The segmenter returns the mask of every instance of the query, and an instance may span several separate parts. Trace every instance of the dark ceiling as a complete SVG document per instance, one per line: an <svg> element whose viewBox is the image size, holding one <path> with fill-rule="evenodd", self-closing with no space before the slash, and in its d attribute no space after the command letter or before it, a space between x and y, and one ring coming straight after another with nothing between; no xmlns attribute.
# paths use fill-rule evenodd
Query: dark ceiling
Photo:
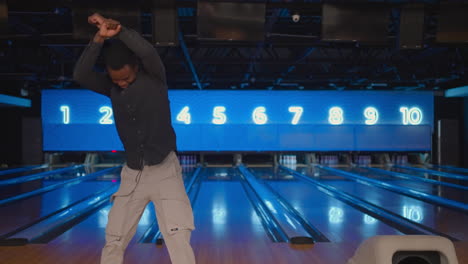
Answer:
<svg viewBox="0 0 468 264"><path fill-rule="evenodd" d="M322 4L329 1L270 1L266 2L265 27L265 39L261 42L204 41L197 39L197 1L176 1L180 32L183 37L179 47L157 47L165 65L170 89L292 89L315 90L331 89L346 90L366 89L383 90L443 90L467 84L467 71L465 67L468 56L467 44L440 44L435 41L440 1L358 1L386 5L391 9L386 43L378 45L348 42L327 42L321 40ZM0 78L2 82L2 93L15 94L21 91L26 95L47 88L79 88L72 78L74 64L88 41L73 39L72 7L88 1L40 1L6 0L8 7L8 32L0 35ZM401 8L409 2L423 3L425 11L424 44L420 50L401 50L398 44ZM148 40L152 41L151 1L131 1L132 5L141 7L141 31ZM292 21L291 15L294 10L298 10L302 18L297 23Z"/></svg>

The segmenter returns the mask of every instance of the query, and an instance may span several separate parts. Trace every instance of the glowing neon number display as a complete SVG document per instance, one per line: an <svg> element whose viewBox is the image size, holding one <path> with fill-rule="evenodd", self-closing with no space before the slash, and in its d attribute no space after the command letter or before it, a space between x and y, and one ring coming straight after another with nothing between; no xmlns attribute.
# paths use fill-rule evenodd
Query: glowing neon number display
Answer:
<svg viewBox="0 0 468 264"><path fill-rule="evenodd" d="M366 118L366 119L365 123L368 125L374 125L378 122L379 116L377 109L373 107L367 107L364 111L364 115Z"/></svg>
<svg viewBox="0 0 468 264"><path fill-rule="evenodd" d="M266 124L268 120L268 118L266 114L265 115L266 109L265 107L258 107L253 111L252 118L255 124L262 125Z"/></svg>
<svg viewBox="0 0 468 264"><path fill-rule="evenodd" d="M403 124L406 125L410 124L413 125L418 125L422 122L423 116L421 109L415 107L408 109L408 107L401 107L400 110L403 116Z"/></svg>
<svg viewBox="0 0 468 264"><path fill-rule="evenodd" d="M339 107L331 107L329 111L329 117L328 119L330 124L334 125L338 125L342 124L344 120L343 113L343 109Z"/></svg>
<svg viewBox="0 0 468 264"><path fill-rule="evenodd" d="M190 124L191 122L191 114L189 112L190 108L187 106L185 106L176 117L177 121L178 121L182 122L186 124Z"/></svg>
<svg viewBox="0 0 468 264"><path fill-rule="evenodd" d="M224 106L218 106L213 109L213 117L214 117L212 121L213 124L221 125L226 123L227 119L227 117L225 113L226 109Z"/></svg>
<svg viewBox="0 0 468 264"><path fill-rule="evenodd" d="M63 106L61 106L60 109L63 113L63 123L65 124L69 124L70 122L70 107L65 105Z"/></svg>
<svg viewBox="0 0 468 264"><path fill-rule="evenodd" d="M289 107L289 112L294 113L294 116L292 122L291 120L291 124L295 125L298 124L299 121L301 117L303 112L303 108L301 107L296 106L293 106Z"/></svg>
<svg viewBox="0 0 468 264"><path fill-rule="evenodd" d="M101 113L104 113L104 115L99 121L100 124L113 124L113 120L111 119L113 114L113 112L112 108L107 106L104 106L99 109L100 114Z"/></svg>

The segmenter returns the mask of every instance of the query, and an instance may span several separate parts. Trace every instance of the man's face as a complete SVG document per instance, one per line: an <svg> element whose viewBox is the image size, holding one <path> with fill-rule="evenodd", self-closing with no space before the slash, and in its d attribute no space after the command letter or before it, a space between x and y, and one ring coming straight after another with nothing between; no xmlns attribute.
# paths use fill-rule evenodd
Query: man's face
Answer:
<svg viewBox="0 0 468 264"><path fill-rule="evenodd" d="M113 83L117 84L120 87L124 89L128 87L129 85L135 81L138 68L137 64L136 66L125 65L125 66L118 70L113 70L108 67L107 70L111 79Z"/></svg>

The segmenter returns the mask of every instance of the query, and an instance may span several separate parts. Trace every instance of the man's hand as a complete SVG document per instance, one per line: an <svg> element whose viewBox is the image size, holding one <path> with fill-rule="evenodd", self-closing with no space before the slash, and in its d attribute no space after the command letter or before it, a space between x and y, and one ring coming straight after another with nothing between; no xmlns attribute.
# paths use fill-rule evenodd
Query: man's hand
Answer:
<svg viewBox="0 0 468 264"><path fill-rule="evenodd" d="M95 36L93 41L99 42L103 42L105 39L113 37L119 33L121 29L121 26L119 22L115 20L102 17L100 14L96 13L88 17L88 23L95 25L99 28L99 30Z"/></svg>

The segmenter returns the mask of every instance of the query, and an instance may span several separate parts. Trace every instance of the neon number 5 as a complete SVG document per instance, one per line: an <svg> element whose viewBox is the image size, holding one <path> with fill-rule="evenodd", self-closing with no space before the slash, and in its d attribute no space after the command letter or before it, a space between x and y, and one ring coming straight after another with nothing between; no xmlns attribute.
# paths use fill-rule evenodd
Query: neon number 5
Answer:
<svg viewBox="0 0 468 264"><path fill-rule="evenodd" d="M367 107L364 111L364 115L366 119L365 123L368 125L373 125L377 123L379 118L379 115L377 109L373 107Z"/></svg>
<svg viewBox="0 0 468 264"><path fill-rule="evenodd" d="M191 122L191 115L189 111L191 109L187 106L185 106L179 113L176 118L178 122L179 121L182 122L186 124L190 124Z"/></svg>
<svg viewBox="0 0 468 264"><path fill-rule="evenodd" d="M107 106L104 106L99 109L100 113L104 113L104 115L99 121L100 124L113 124L112 116L113 114L112 108Z"/></svg>
<svg viewBox="0 0 468 264"><path fill-rule="evenodd" d="M252 115L252 118L255 124L262 125L267 123L268 119L267 115L264 113L266 112L266 108L264 107L256 107Z"/></svg>
<svg viewBox="0 0 468 264"><path fill-rule="evenodd" d="M303 108L302 107L292 106L290 107L289 108L289 112L294 113L294 116L292 122L291 120L291 124L295 125L298 124L299 121L301 117L303 112Z"/></svg>
<svg viewBox="0 0 468 264"><path fill-rule="evenodd" d="M329 111L329 123L334 125L338 125L342 124L344 120L343 116L343 112L342 108L338 107L331 107Z"/></svg>
<svg viewBox="0 0 468 264"><path fill-rule="evenodd" d="M213 111L213 117L214 117L212 121L213 124L219 124L217 125L225 124L227 120L226 113L225 115L226 108L222 106L217 106L219 107L215 107Z"/></svg>
<svg viewBox="0 0 468 264"><path fill-rule="evenodd" d="M60 109L63 114L63 123L65 124L69 124L70 122L70 107L65 105L64 105L60 107Z"/></svg>

